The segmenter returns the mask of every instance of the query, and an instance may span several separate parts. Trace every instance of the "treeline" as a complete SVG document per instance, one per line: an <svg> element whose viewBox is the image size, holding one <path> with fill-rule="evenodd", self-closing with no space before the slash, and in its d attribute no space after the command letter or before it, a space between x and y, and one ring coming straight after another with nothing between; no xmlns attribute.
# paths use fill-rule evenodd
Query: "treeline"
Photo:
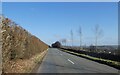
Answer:
<svg viewBox="0 0 120 75"><path fill-rule="evenodd" d="M61 43L58 41L57 41L51 45L53 46L51 47L56 48L60 48L61 47Z"/></svg>
<svg viewBox="0 0 120 75"><path fill-rule="evenodd" d="M37 54L38 53L40 53L46 50L47 50L48 46L48 45L43 42L35 36L31 34L23 28L20 26L19 26L14 22L7 18L2 17L2 23L0 24L2 28L2 43L3 41L2 47L2 51L3 63L3 67L4 69L8 67L4 67L6 66L6 62L7 64L10 60L23 59L28 59Z"/></svg>

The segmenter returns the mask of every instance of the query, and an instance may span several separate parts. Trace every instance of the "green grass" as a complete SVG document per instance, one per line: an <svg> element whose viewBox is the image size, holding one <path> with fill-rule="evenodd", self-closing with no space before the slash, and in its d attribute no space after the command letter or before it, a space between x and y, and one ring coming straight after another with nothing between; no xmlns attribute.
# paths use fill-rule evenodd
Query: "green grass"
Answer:
<svg viewBox="0 0 120 75"><path fill-rule="evenodd" d="M63 51L70 53L81 56L86 57L90 59L95 60L103 61L109 63L111 63L113 65L120 66L120 62L115 61L111 60L105 59L94 57L87 55L74 52L66 50Z"/></svg>

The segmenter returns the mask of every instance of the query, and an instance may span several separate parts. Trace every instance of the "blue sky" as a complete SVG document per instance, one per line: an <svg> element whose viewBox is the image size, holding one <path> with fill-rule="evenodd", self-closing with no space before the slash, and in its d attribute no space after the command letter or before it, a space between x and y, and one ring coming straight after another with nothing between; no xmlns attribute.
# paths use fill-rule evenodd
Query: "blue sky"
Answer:
<svg viewBox="0 0 120 75"><path fill-rule="evenodd" d="M118 43L118 6L117 2L70 2L57 2L59 3L53 2L12 2L5 3L7 2L5 2L1 4L3 9L2 13L5 14L3 15L11 19L18 24L27 30L31 33L36 36L49 45L54 42L61 39L65 39L69 40L67 43L67 45L71 45L71 41L70 33L71 29L73 30L74 40L74 45L79 45L79 36L77 32L80 25L82 28L83 38L83 45L89 45L94 44L95 40L95 34L94 29L95 25L99 24L100 27L103 31L103 35L99 40L98 44L101 45L113 45Z"/></svg>
<svg viewBox="0 0 120 75"><path fill-rule="evenodd" d="M119 0L2 0L2 2L119 2Z"/></svg>

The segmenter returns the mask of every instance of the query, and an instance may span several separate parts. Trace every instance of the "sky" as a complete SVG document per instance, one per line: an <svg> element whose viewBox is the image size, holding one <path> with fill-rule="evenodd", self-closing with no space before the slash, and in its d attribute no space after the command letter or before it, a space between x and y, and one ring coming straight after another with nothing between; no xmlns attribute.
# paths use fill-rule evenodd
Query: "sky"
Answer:
<svg viewBox="0 0 120 75"><path fill-rule="evenodd" d="M67 1L72 2L118 2L120 0L0 0L3 2L69 2Z"/></svg>
<svg viewBox="0 0 120 75"><path fill-rule="evenodd" d="M4 14L4 16L9 18L24 28L32 34L36 36L44 42L50 45L56 41L58 40L58 41L62 39L67 39L67 45L71 45L71 37L70 32L72 29L73 33L73 45L78 46L79 46L80 42L79 41L80 37L78 33L79 28L81 25L82 33L82 44L85 45L90 45L95 43L95 25L99 25L99 27L102 31L102 33L101 37L99 37L98 41L98 45L114 45L118 44L118 3L116 2L3 2L2 5L2 14Z"/></svg>

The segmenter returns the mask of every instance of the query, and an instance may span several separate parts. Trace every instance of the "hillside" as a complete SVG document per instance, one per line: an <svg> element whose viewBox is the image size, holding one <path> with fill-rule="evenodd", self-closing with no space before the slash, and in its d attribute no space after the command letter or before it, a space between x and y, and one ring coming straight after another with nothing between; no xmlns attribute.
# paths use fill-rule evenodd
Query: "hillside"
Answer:
<svg viewBox="0 0 120 75"><path fill-rule="evenodd" d="M1 23L2 31L2 43L3 41L2 48L2 53L3 61L2 59L3 63L2 65L3 67L3 72L8 73L23 73L30 72L30 70L32 70L35 65L40 61L40 57L42 57L41 54L45 52L46 50L47 52L48 47L49 46L35 36L31 34L26 30L20 26L18 25L14 22L7 18L4 18L3 16L2 21L2 25Z"/></svg>

